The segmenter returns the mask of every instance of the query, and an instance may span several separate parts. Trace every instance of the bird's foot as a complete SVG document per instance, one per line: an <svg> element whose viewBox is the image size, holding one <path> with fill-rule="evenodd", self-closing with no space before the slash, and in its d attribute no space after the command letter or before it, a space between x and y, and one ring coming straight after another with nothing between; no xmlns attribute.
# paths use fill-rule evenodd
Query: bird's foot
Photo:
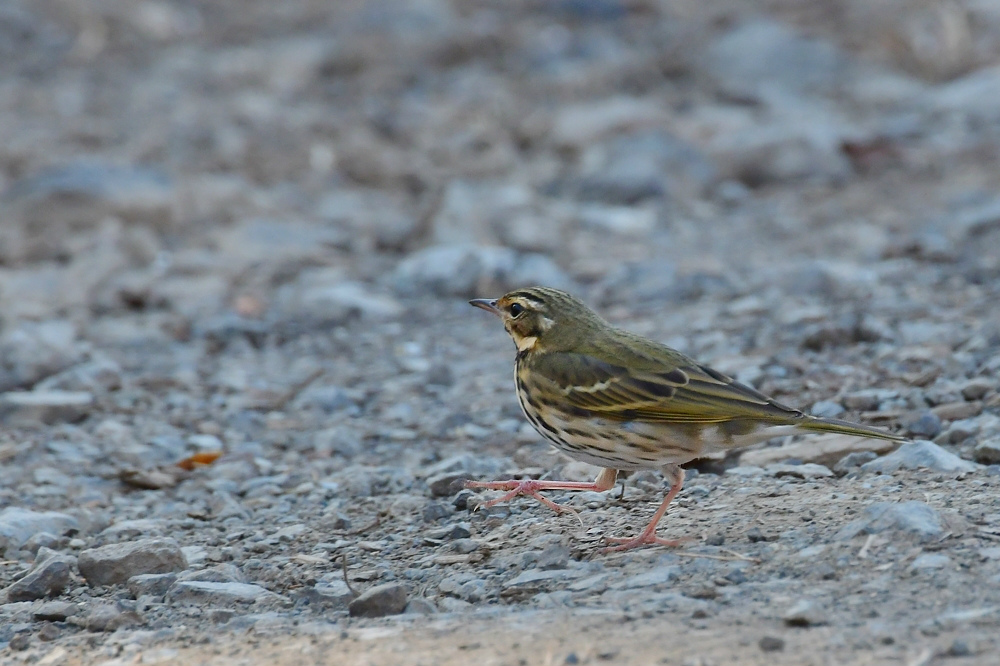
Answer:
<svg viewBox="0 0 1000 666"><path fill-rule="evenodd" d="M585 483L530 480L508 480L504 481L481 482L477 481L468 481L463 485L469 489L482 489L508 491L504 495L481 504L479 508L488 508L510 500L519 495L529 496L537 500L557 513L570 513L580 518L574 509L557 503L541 495L539 491L544 490L594 490L594 484Z"/></svg>
<svg viewBox="0 0 1000 666"><path fill-rule="evenodd" d="M606 553L623 551L641 547L648 545L658 545L673 548L678 547L692 539L689 537L683 537L679 539L670 540L657 537L654 530L647 530L636 537L628 538L605 537L605 542L611 544L618 544L604 548L601 552Z"/></svg>

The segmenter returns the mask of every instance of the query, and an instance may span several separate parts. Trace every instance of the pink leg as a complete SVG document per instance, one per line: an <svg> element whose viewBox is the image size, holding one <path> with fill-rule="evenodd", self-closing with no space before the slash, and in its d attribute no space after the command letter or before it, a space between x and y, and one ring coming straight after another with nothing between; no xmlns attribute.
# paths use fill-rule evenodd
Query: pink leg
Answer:
<svg viewBox="0 0 1000 666"><path fill-rule="evenodd" d="M617 469L607 468L602 471L594 482L566 482L560 481L514 480L486 482L470 481L465 482L464 487L471 489L484 489L508 491L505 495L487 502L480 506L487 508L509 500L519 495L524 495L532 497L558 513L568 512L575 513L573 509L558 504L539 494L540 490L575 490L603 492L613 487L617 477Z"/></svg>
<svg viewBox="0 0 1000 666"><path fill-rule="evenodd" d="M677 547L688 539L671 540L663 539L656 536L656 526L665 514L670 503L682 488L684 477L684 470L676 465L670 465L663 469L670 483L670 490L647 526L636 538L606 538L606 542L620 544L604 549L604 552L622 551L647 545L661 545L669 547Z"/></svg>

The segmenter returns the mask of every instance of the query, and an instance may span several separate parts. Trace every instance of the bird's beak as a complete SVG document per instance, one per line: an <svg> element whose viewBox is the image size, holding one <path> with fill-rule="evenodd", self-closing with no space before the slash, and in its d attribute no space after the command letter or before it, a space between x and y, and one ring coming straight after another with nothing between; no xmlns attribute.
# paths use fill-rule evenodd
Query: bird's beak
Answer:
<svg viewBox="0 0 1000 666"><path fill-rule="evenodd" d="M497 306L497 300L493 299L474 299L469 301L470 304L499 316L501 316L502 312Z"/></svg>

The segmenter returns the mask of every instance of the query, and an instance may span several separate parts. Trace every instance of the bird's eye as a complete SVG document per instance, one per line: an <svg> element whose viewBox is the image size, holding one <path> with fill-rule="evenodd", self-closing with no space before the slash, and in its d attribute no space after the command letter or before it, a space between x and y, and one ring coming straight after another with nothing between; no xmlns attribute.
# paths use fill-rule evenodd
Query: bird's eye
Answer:
<svg viewBox="0 0 1000 666"><path fill-rule="evenodd" d="M515 303L510 306L509 310L511 317L517 317L521 315L524 311L524 307L519 303Z"/></svg>

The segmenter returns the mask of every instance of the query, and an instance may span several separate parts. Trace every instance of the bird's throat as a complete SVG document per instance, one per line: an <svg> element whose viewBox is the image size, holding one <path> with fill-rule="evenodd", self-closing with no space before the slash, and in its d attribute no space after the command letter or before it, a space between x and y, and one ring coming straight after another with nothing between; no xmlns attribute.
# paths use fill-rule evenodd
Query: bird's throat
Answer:
<svg viewBox="0 0 1000 666"><path fill-rule="evenodd" d="M515 344L519 352L523 353L533 349L536 345L538 340L537 336L523 336L515 339Z"/></svg>

